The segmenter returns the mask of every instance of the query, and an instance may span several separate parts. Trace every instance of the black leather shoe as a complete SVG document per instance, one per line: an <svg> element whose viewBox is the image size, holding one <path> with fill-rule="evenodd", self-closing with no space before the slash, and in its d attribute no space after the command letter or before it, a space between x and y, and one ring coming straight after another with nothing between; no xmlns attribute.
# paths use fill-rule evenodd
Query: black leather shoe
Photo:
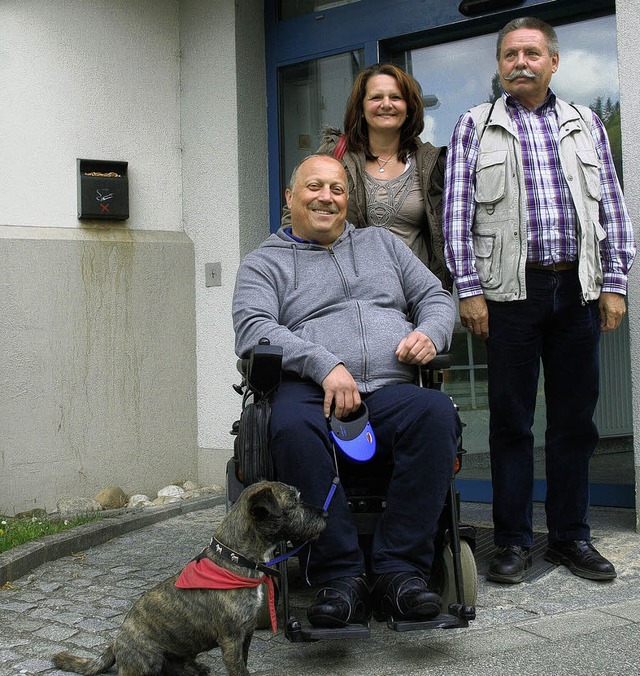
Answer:
<svg viewBox="0 0 640 676"><path fill-rule="evenodd" d="M520 583L524 580L525 571L531 567L532 561L529 549L518 545L499 546L497 551L490 563L487 575L487 580L499 583L514 584Z"/></svg>
<svg viewBox="0 0 640 676"><path fill-rule="evenodd" d="M564 565L575 575L584 578L594 580L613 580L617 575L613 564L603 557L588 540L576 540L574 541L558 541L549 544L544 559L552 563Z"/></svg>
<svg viewBox="0 0 640 676"><path fill-rule="evenodd" d="M396 572L379 575L372 589L372 602L376 619L381 620L391 617L395 620L424 620L435 617L440 614L442 605L440 597L435 593L429 590L425 579L416 573L408 572Z"/></svg>
<svg viewBox="0 0 640 676"><path fill-rule="evenodd" d="M364 577L343 577L331 581L318 591L315 602L307 611L307 616L311 624L317 627L329 628L344 627L350 624L363 624L371 618L371 607L369 590Z"/></svg>

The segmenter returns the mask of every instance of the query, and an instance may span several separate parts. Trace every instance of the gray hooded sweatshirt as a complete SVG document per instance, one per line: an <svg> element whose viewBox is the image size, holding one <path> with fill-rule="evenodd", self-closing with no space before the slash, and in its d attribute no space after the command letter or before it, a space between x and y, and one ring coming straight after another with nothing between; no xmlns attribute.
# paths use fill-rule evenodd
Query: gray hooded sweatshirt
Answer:
<svg viewBox="0 0 640 676"><path fill-rule="evenodd" d="M320 384L335 366L342 362L354 379L360 392L372 392L386 385L415 381L415 367L400 362L394 353L401 340L415 329L429 336L438 352L448 349L455 320L455 306L451 296L436 278L399 238L382 228L357 229L347 222L342 235L329 247L295 241L282 228L244 258L238 271L233 300L233 320L236 337L236 352L240 357L263 337L283 348L283 369Z"/></svg>

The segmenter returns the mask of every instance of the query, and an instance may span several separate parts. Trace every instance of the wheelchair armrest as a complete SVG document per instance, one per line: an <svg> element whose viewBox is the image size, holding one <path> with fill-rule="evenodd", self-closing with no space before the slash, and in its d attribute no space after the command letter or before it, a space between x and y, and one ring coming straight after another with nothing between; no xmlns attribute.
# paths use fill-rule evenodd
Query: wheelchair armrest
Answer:
<svg viewBox="0 0 640 676"><path fill-rule="evenodd" d="M441 389L444 380L443 371L449 369L452 365L453 361L452 354L444 353L435 356L431 361L424 365L419 367L418 382L421 386L434 389Z"/></svg>
<svg viewBox="0 0 640 676"><path fill-rule="evenodd" d="M435 356L432 360L422 367L427 370L444 370L448 369L452 366L453 360L453 356L449 353L443 353Z"/></svg>
<svg viewBox="0 0 640 676"><path fill-rule="evenodd" d="M244 376L249 389L261 395L268 393L277 388L281 381L282 371L282 361L283 351L281 346L275 346L261 342L249 350L237 363L237 368Z"/></svg>

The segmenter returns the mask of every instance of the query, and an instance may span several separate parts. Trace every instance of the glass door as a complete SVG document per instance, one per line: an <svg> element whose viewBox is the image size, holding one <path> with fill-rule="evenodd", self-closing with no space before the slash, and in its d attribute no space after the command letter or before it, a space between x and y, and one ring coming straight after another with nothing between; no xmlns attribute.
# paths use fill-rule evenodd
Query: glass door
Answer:
<svg viewBox="0 0 640 676"><path fill-rule="evenodd" d="M281 199L293 169L306 156L316 151L322 141L322 130L326 127L342 128L345 106L356 76L363 67L363 50L357 50L282 67L279 70L279 104L281 131L280 156L280 171Z"/></svg>

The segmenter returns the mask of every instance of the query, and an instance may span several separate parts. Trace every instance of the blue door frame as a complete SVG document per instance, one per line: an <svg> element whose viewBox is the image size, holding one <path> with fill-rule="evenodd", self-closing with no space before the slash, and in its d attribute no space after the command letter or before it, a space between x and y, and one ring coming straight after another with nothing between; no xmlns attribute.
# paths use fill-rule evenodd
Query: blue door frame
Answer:
<svg viewBox="0 0 640 676"><path fill-rule="evenodd" d="M444 42L498 30L511 19L526 14L532 14L556 24L612 13L616 8L613 0L495 0L495 5L502 8L468 17L459 12L460 0L363 0L325 11L306 15L282 22L277 19L277 0L265 0L265 13L270 229L273 233L279 228L282 194L280 179L280 128L278 114L278 69L284 66L363 48L366 65L390 59L393 55L413 47ZM591 483L591 504L633 508L635 503L634 485ZM491 482L487 480L458 479L457 485L464 501L492 502ZM544 501L546 481L537 479L534 483L534 501Z"/></svg>
<svg viewBox="0 0 640 676"><path fill-rule="evenodd" d="M628 508L635 508L635 486L631 484L615 484L591 483L589 505L594 506L602 506ZM456 479L456 486L463 501L488 503L492 502L492 488L490 480ZM546 481L537 478L534 483L533 501L538 502L544 502L546 494Z"/></svg>

